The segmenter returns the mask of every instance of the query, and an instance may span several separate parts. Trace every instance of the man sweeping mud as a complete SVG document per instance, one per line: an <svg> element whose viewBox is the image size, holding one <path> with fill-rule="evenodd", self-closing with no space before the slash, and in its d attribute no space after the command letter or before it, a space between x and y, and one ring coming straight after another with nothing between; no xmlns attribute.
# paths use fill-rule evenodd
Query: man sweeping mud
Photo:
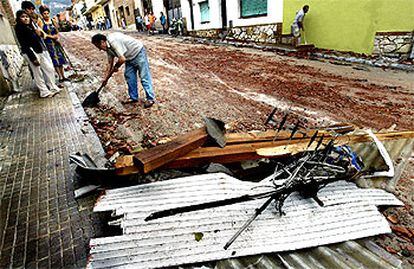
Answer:
<svg viewBox="0 0 414 269"><path fill-rule="evenodd" d="M129 36L119 33L111 33L106 36L101 34L97 34L92 37L92 42L98 49L106 51L108 56L108 65L102 85L105 85L114 72L117 72L121 66L125 63L125 70L124 74L128 87L128 91L130 98L129 102L134 103L139 101L137 78L137 73L138 71L141 83L146 95L146 100L144 103L144 108L149 108L155 103L155 96L152 81L146 50L141 42Z"/></svg>

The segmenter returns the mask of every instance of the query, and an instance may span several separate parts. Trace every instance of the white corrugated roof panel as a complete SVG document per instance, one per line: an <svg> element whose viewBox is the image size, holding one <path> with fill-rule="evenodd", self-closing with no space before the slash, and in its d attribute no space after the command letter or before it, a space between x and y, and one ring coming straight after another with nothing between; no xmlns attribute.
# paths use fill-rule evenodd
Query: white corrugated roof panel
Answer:
<svg viewBox="0 0 414 269"><path fill-rule="evenodd" d="M144 218L154 211L238 196L243 194L268 190L263 187L265 181L258 183L241 181L221 173L195 176L108 191L97 203L95 211L112 210L124 215L122 222L124 235L111 237L91 239L91 247L89 268L156 268L258 254L298 249L328 244L390 232L387 222L377 209L376 205L403 205L393 195L382 190L360 189L352 183L341 181L330 184L319 192L319 198L326 204L321 208L313 199L305 199L295 192L287 199L283 209L286 215L280 217L272 203L238 238L227 251L222 248L225 244L266 199L257 200L182 214L145 222ZM203 233L201 241L196 241L195 233Z"/></svg>

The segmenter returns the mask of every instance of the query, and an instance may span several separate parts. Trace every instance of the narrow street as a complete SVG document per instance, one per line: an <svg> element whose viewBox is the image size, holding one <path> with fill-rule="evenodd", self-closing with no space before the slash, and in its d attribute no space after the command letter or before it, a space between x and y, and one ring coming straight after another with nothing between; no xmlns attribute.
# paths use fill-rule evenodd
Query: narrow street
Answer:
<svg viewBox="0 0 414 269"><path fill-rule="evenodd" d="M80 198L73 192L79 188L74 164L69 165L69 156L77 152L89 154L99 168L108 167L107 160L114 156L135 154L147 148L166 143L178 136L204 126L203 115L226 122L227 133L237 133L271 129L264 124L272 109L277 108L275 118L282 119L284 113L289 113L288 122L293 123L299 120L307 126L323 126L344 122L375 131L402 131L412 129L414 120L414 76L408 72L316 59L290 57L273 52L250 48L211 44L204 40L124 32L142 41L147 48L157 101L153 107L146 109L141 104L125 103L129 99L122 69L112 77L100 95L101 101L97 107L85 108L80 104L85 97L100 86L107 60L106 54L93 46L89 40L97 31L62 32L62 42L77 73L69 73L71 81L64 84L64 90L55 97L40 99L31 87L23 92L11 95L2 101L0 117L0 136L1 236L0 268L84 268L92 259L90 240L103 238L122 232L108 226L117 226L122 218L108 222L107 216L92 211L101 198L106 186L95 188L96 192ZM375 261L399 264L400 259L408 266L414 264L414 201L412 195L414 191L414 156L412 150L413 140L407 140L404 159L398 155L395 165L402 169L399 179L390 191L406 205L379 210L393 232L369 238L378 249L365 248L361 259L376 264L365 253L386 253L375 257ZM159 181L172 178L168 173L192 173L187 171L168 170L139 176L147 177L145 182ZM273 255L293 255L291 259L299 263L295 253L306 256L306 250L318 255L326 246L293 252L285 252ZM354 247L364 244L362 240L344 242ZM30 84L30 75L27 71L26 83ZM338 247L336 254L347 248ZM321 253L330 258L331 253ZM142 88L139 97L144 98ZM224 261L232 264L232 258ZM385 185L395 184L390 180ZM137 185L136 181L127 184Z"/></svg>
<svg viewBox="0 0 414 269"><path fill-rule="evenodd" d="M99 109L90 109L86 112L98 119L100 127L97 131L106 146L109 140L108 132L117 134L115 124L122 124L135 133L128 144L146 143L143 138L153 141L184 133L201 125L203 115L217 118L227 123L230 132L240 131L263 130L265 120L274 107L278 108L278 116L289 110L295 115L306 118L311 125L316 123L323 124L338 122L348 122L377 130L390 128L401 130L411 127L414 118L413 103L414 76L402 71L384 70L366 67L362 70L356 70L355 66L341 66L318 61L312 61L277 55L273 52L265 52L253 49L197 44L162 36L149 36L145 34L127 33L143 41L147 49L158 103L157 107L147 110L130 104L124 105L120 102L128 100L127 89L122 70L113 76L106 87L102 92L103 100ZM106 55L91 44L90 40L94 32L73 32L64 34L63 42L74 63L87 77L78 91L80 99L99 86L106 66ZM110 118L119 118L119 113L124 115L116 122ZM105 126L104 121L111 122L111 126ZM119 146L113 138L112 145ZM99 131L103 128L107 129L103 134ZM113 137L125 137L119 133Z"/></svg>
<svg viewBox="0 0 414 269"><path fill-rule="evenodd" d="M145 111L145 121L142 125L150 124L155 135L160 137L181 133L193 128L193 124L201 121L201 114L219 118L230 124L233 130L250 130L263 128L263 122L272 107L279 107L281 112L290 109L297 114L306 116L313 121L325 120L329 122L348 121L359 125L376 129L388 128L395 124L395 129L405 129L411 127L414 114L412 109L414 84L414 78L411 74L401 71L385 70L367 67L367 70L357 70L350 66L340 66L318 61L302 60L253 49L197 44L161 36L149 36L145 34L128 33L144 42L147 49L158 101L158 108L151 111ZM93 32L72 32L64 35L65 46L76 63L91 76L100 80L106 63L106 55L94 47L90 42ZM104 92L109 92L120 101L126 101L128 96L125 82L121 70L112 79ZM138 112L143 110L128 106L125 111ZM98 87L100 83L96 82L92 87Z"/></svg>
<svg viewBox="0 0 414 269"><path fill-rule="evenodd" d="M194 43L193 41L160 36L152 36L128 32L127 34L143 41L147 49L158 103L150 109L145 109L138 105L121 103L128 100L127 89L122 70L114 75L102 93L102 100L98 108L88 108L86 111L101 140L108 158L117 152L126 154L167 141L171 138L202 126L202 116L210 116L227 122L228 132L240 132L266 129L264 122L274 107L278 108L277 117L281 118L284 112L290 111L292 117L288 119L293 122L298 118L307 120L310 126L323 125L339 122L349 122L358 126L375 130L406 130L412 128L414 120L414 75L402 71L355 65L333 64L326 61L293 58L255 49ZM76 89L80 99L99 86L106 63L106 55L94 47L89 41L94 32L72 32L64 35L64 43L76 67L86 76ZM396 194L407 206L400 208L390 208L384 213L391 221L398 220L395 224L397 234L402 230L414 231L414 217L412 213L413 199L406 195L414 191L413 177L414 165L412 155L396 187ZM387 251L393 253L410 249L410 242L404 241L395 234L379 236L375 241ZM412 257L408 257L409 262L413 262Z"/></svg>

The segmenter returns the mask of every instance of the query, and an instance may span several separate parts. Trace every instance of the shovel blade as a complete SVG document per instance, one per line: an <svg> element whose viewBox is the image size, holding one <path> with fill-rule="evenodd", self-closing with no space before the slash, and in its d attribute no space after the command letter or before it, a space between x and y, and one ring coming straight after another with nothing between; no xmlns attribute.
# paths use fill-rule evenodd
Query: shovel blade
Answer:
<svg viewBox="0 0 414 269"><path fill-rule="evenodd" d="M99 96L97 92L93 92L87 96L82 103L82 106L85 107L92 107L96 106L99 102L100 101Z"/></svg>

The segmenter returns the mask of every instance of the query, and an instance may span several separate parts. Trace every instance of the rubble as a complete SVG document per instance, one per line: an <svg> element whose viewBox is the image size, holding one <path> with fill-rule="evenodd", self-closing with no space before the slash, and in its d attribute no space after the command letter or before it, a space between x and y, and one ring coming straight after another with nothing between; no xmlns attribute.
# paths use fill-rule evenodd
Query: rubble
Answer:
<svg viewBox="0 0 414 269"><path fill-rule="evenodd" d="M296 135L293 139L289 139L290 134L285 132L278 135L278 139L274 142L273 140L277 132L273 131L253 134L231 134L227 135L227 145L223 148L205 145L201 147L196 147L186 153L181 152L181 156L175 155L172 157L164 158L171 153L167 149L178 142L173 140L173 141L142 152L135 155L139 161L134 164L135 167L128 167L117 164L118 175L127 175L125 171L128 169L128 173L133 174L141 172L146 173L156 168L163 166L163 168L176 168L195 167L208 164L213 162L222 163L231 163L243 161L260 159L264 157L271 158L278 158L303 151L308 150L311 137L299 138L303 135ZM338 145L346 143L349 144L371 141L371 137L367 134L359 134L357 135L345 135L337 138ZM393 140L414 137L414 132L410 131L404 132L395 132L381 133L377 134L379 140ZM324 136L325 143L333 138L329 133L320 131L317 140ZM162 160L162 163L146 168L143 168L146 163L151 161ZM152 160L145 161L146 156ZM313 136L314 132L309 134Z"/></svg>
<svg viewBox="0 0 414 269"><path fill-rule="evenodd" d="M315 124L315 118L325 118L327 123L346 121L351 121L356 124L377 129L386 129L393 125L397 131L410 128L412 116L408 105L412 98L409 93L410 81L393 71L380 71L373 69L369 72L352 73L360 71L349 67L335 66L325 68L317 62L310 64L290 59L283 59L283 66L277 56L254 51L206 46L193 47L179 42L179 50L176 41L155 38L150 40L140 36L144 43L150 44L155 48L148 51L152 67L159 76L169 78L160 82L155 75L155 85L159 92L159 106L143 115L140 110L125 106L108 107L110 111L124 110L141 113L137 118L125 121L128 123L132 121L141 123L135 129L142 129L144 135L140 144L129 145L132 141L118 141L104 140L109 145L106 149L110 156L120 148L126 149L124 154L141 147L155 147L161 139L168 139L202 126L199 113L208 114L229 121L230 132L245 132L256 129L264 132L263 123L266 114L262 111L270 111L269 102L254 99L252 92L259 91L268 100L277 100L280 108L276 113L279 117L284 110L283 106L302 109L307 106L306 114L311 123ZM125 99L122 77L119 73L108 92L110 98L103 99L105 105L107 100ZM100 137L111 136L111 128L100 130L98 126ZM92 118L104 111L102 107L87 112ZM100 59L89 52L88 57L92 63ZM151 173L148 177L152 182L161 179ZM78 44L74 40L69 48L74 50ZM253 99L243 97L237 92L249 94ZM97 72L95 68L88 71L97 78ZM212 105L218 101L226 106L224 110L219 105ZM89 51L89 45L82 45L85 51ZM398 210L396 216L408 213ZM234 67L244 65L243 71ZM402 194L408 191L399 189L398 193ZM182 81L177 81L175 77L180 77ZM406 247L395 247L402 250ZM173 54L170 48L175 48ZM406 222L404 226L411 227Z"/></svg>

